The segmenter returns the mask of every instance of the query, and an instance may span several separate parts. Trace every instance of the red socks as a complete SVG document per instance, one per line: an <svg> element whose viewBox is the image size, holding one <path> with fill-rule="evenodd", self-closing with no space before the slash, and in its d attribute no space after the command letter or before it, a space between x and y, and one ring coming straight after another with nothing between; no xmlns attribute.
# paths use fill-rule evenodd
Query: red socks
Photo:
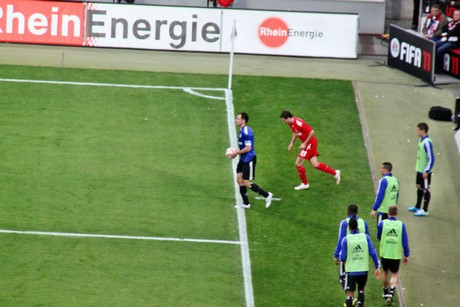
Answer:
<svg viewBox="0 0 460 307"><path fill-rule="evenodd" d="M319 163L317 169L321 170L320 171L328 173L334 176L336 175L336 171L328 166L328 165L323 163Z"/></svg>
<svg viewBox="0 0 460 307"><path fill-rule="evenodd" d="M308 184L307 178L306 175L306 170L304 166L303 165L301 166L296 166L298 171L299 176L301 179L302 183L307 184Z"/></svg>

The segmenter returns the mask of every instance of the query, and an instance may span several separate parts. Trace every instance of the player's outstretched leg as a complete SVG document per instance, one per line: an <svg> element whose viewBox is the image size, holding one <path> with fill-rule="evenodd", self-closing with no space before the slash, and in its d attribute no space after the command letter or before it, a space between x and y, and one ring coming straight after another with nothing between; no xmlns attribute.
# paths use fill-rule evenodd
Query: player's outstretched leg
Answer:
<svg viewBox="0 0 460 307"><path fill-rule="evenodd" d="M333 175L336 180L336 183L339 184L340 182L340 170L335 170L328 166L327 164L323 163L318 163L316 168L321 171Z"/></svg>
<svg viewBox="0 0 460 307"><path fill-rule="evenodd" d="M310 162L313 167L323 172L331 174L336 179L336 183L339 184L341 179L340 176L340 171L332 168L326 164L317 161L317 157L315 156L310 159Z"/></svg>
<svg viewBox="0 0 460 307"><path fill-rule="evenodd" d="M257 184L253 183L252 183L250 187L251 190L261 195L265 198L265 205L267 209L271 204L273 194L270 192L268 192L259 187Z"/></svg>

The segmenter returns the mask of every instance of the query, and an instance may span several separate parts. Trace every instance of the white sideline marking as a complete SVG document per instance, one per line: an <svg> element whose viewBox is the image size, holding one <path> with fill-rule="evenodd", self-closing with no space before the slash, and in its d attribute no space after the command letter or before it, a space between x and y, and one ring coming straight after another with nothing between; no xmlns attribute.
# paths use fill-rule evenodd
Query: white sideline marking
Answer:
<svg viewBox="0 0 460 307"><path fill-rule="evenodd" d="M115 239L138 240L161 241L176 241L187 242L204 243L208 243L227 244L240 245L241 243L237 241L221 240L194 239L180 238L159 237L143 236L114 235L100 234L69 233L57 232L28 231L8 230L4 230L0 229L0 233L11 234L29 235L52 236L68 237L87 238L94 238Z"/></svg>
<svg viewBox="0 0 460 307"><path fill-rule="evenodd" d="M246 303L246 307L254 307L254 299L251 268L249 248L247 233L247 229L245 217L245 209L236 209L238 219L239 235L241 246L242 265L244 282ZM227 119L230 142L231 147L237 148L237 141L234 120L235 117L234 112L232 89L226 89L226 96ZM236 174L237 158L232 160L232 168L234 180L235 200L240 199L239 188L236 178Z"/></svg>
<svg viewBox="0 0 460 307"><path fill-rule="evenodd" d="M220 100L224 100L225 98L217 96L213 96L201 94L195 91L203 90L204 91L217 91L224 92L227 90L223 88L184 87L172 86L161 86L147 85L125 84L103 83L79 82L64 81L42 80L13 79L0 78L0 82L28 83L45 84L71 85L82 86L108 87L130 88L151 89L170 89L181 90L186 92L190 94L206 98Z"/></svg>
<svg viewBox="0 0 460 307"><path fill-rule="evenodd" d="M256 196L255 199L262 200L266 199L264 197ZM272 201L280 201L283 199L279 198L272 198Z"/></svg>

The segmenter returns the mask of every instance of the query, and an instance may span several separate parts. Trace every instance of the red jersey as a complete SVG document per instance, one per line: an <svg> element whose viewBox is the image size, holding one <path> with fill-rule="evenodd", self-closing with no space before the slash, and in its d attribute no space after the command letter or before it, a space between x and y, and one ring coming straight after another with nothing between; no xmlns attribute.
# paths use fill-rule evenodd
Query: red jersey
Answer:
<svg viewBox="0 0 460 307"><path fill-rule="evenodd" d="M305 141L312 130L313 130L311 126L310 126L303 120L299 118L293 117L293 123L289 125L291 129L303 143ZM312 143L312 142L316 143L316 139L314 135L313 135L308 144Z"/></svg>

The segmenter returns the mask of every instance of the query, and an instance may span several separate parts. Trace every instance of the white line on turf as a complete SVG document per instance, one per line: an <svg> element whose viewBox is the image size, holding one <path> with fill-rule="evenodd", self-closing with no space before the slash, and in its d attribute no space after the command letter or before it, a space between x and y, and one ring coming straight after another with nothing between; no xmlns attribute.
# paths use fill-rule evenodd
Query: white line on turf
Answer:
<svg viewBox="0 0 460 307"><path fill-rule="evenodd" d="M250 258L247 230L244 209L237 209L238 224L241 246L242 266L245 290L246 306L249 307L254 307L254 300L252 278ZM237 142L234 123L234 111L232 91L231 89L226 89L226 97L227 119L230 142L231 147L236 148L237 146ZM237 158L232 160L232 168L234 180L235 200L238 200L240 196L239 189L236 179L236 172Z"/></svg>
<svg viewBox="0 0 460 307"><path fill-rule="evenodd" d="M372 153L372 149L371 144L369 140L369 131L365 116L360 92L358 87L358 83L355 81L353 81L352 84L354 92L356 99L355 99L359 114L364 141L367 152L368 160L371 172L372 179L374 184L374 189L377 193L377 176L376 172L374 159ZM397 290L399 303L401 307L406 307L406 299L402 291L403 287L401 278L398 278L398 285Z"/></svg>
<svg viewBox="0 0 460 307"><path fill-rule="evenodd" d="M123 84L109 83L103 83L81 82L64 81L50 80L36 80L18 79L14 79L0 78L0 82L27 83L45 84L66 85L84 86L107 87L132 88L149 89L169 89L182 90L190 94L202 97L212 99L223 100L226 98L201 94L195 91L217 91L224 92L227 90L223 88L215 88L193 87L164 86L150 85Z"/></svg>
<svg viewBox="0 0 460 307"><path fill-rule="evenodd" d="M187 89L182 89L186 92L190 94L204 98L220 100L225 100L225 98L221 97L207 95L196 92L195 89L189 88L185 88Z"/></svg>
<svg viewBox="0 0 460 307"><path fill-rule="evenodd" d="M282 198L272 197L272 200L276 201L280 201L281 199ZM265 199L265 197L260 196L256 196L256 199Z"/></svg>
<svg viewBox="0 0 460 307"><path fill-rule="evenodd" d="M237 241L221 240L179 238L160 237L144 236L115 235L101 234L74 233L53 232L31 231L5 230L0 229L0 233L9 234L29 235L50 236L66 237L87 238L119 239L132 240L162 241L178 241L185 242L206 243L227 244L240 245L241 243Z"/></svg>

